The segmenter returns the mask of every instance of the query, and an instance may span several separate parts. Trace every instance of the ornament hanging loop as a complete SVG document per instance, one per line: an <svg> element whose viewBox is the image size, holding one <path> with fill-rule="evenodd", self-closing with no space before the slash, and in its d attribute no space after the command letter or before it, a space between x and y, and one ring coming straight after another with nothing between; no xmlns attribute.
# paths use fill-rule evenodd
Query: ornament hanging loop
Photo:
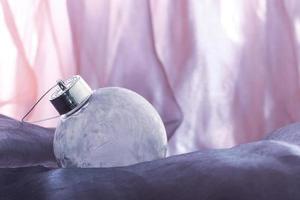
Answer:
<svg viewBox="0 0 300 200"><path fill-rule="evenodd" d="M25 121L26 117L30 114L43 98L53 89L54 89L58 84L60 88L65 86L64 82L62 80L58 80L57 82L58 83L54 85L43 94L33 105L26 114L22 117L21 121L22 123L24 122L28 122L30 121ZM29 122L32 123L37 123L53 119L57 118L61 115L56 115L58 116L55 116L47 118L40 120Z"/></svg>

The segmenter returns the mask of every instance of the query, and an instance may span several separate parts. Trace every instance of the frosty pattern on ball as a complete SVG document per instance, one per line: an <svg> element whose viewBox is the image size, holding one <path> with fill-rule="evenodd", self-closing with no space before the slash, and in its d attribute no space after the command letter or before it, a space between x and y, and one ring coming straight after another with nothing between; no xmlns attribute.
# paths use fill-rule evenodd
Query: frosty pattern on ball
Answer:
<svg viewBox="0 0 300 200"><path fill-rule="evenodd" d="M55 132L54 143L54 152L60 166L65 167L103 167L124 166L165 157L167 144L166 131L160 116L150 103L141 96L134 92L126 89L114 87L97 89L89 99L88 103L75 113L67 117L63 115Z"/></svg>

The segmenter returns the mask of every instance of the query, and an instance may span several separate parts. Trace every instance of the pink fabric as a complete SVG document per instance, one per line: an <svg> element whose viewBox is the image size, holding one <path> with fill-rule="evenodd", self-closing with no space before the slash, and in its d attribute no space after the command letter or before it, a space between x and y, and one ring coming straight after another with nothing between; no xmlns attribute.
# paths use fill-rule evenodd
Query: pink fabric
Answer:
<svg viewBox="0 0 300 200"><path fill-rule="evenodd" d="M171 0L141 0L137 1L115 0L90 0L86 1L74 0L64 1L28 0L24 1L10 0L0 0L0 112L19 119L36 100L40 96L60 78L67 78L75 74L81 74L93 88L109 86L122 86L138 92L150 101L160 113L167 129L169 140L169 154L177 154L204 148L220 148L227 147L261 138L269 131L300 119L300 97L298 64L300 56L299 51L300 33L299 0L229 0L225 1ZM56 114L49 102L44 101L29 118L33 120L51 116ZM41 125L52 126L57 122L48 122Z"/></svg>

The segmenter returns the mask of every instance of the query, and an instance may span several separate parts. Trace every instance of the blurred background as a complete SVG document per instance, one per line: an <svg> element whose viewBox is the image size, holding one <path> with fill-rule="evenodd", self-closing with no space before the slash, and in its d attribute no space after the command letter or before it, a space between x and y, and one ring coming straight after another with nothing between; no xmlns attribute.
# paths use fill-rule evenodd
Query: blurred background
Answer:
<svg viewBox="0 0 300 200"><path fill-rule="evenodd" d="M133 0L0 0L0 113L18 119L24 115L35 101L60 79L65 79L79 73L94 89L101 87L116 86L128 88L137 92L150 101L159 112L165 124L169 140L169 155L209 148L223 148L263 138L268 132L287 124L300 120L299 60L300 28L300 1L294 0ZM28 119L35 120L57 115L46 97L37 107ZM57 120L51 120L39 125L55 127Z"/></svg>

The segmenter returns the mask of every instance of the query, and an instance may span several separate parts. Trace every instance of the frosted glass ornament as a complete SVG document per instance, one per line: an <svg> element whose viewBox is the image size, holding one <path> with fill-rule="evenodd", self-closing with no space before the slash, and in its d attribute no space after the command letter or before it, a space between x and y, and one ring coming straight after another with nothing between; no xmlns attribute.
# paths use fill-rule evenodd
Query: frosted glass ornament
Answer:
<svg viewBox="0 0 300 200"><path fill-rule="evenodd" d="M61 167L105 167L124 166L157 159L165 157L166 153L167 141L165 128L159 115L150 103L141 96L134 92L123 88L114 87L102 88L92 91L80 76L76 76L64 82L62 81L58 82L57 91L52 95L51 102L58 111L62 115L55 132L54 143L54 153L58 162Z"/></svg>

